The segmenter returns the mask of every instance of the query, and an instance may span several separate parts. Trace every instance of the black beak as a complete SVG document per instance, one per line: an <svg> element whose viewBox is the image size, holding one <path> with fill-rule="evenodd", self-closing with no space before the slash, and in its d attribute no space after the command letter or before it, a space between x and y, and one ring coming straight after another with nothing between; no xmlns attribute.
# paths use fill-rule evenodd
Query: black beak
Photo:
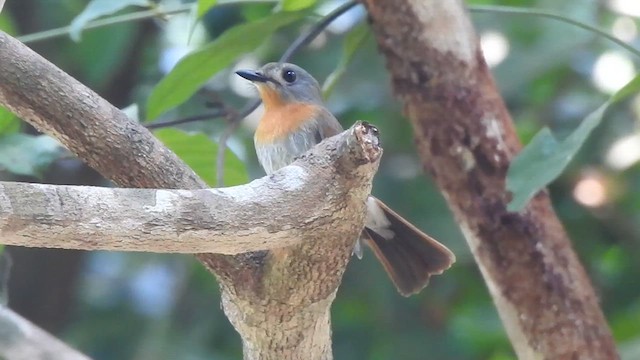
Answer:
<svg viewBox="0 0 640 360"><path fill-rule="evenodd" d="M267 82L271 80L271 79L265 76L259 72L251 70L240 70L235 73L243 78L253 82Z"/></svg>

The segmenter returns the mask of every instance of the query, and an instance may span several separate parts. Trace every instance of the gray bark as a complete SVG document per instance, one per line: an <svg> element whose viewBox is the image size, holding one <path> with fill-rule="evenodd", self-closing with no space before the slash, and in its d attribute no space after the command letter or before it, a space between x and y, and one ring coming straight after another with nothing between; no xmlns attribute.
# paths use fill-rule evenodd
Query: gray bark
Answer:
<svg viewBox="0 0 640 360"><path fill-rule="evenodd" d="M345 196L351 191L355 201L365 201L361 198L368 191L375 168L367 160L357 164L363 157L362 140L354 131L362 127L356 127L324 142L309 155L320 159L312 162L302 159L274 174L237 187L201 190L171 190L108 188L81 186L69 186L0 182L0 229L3 244L20 246L88 250L143 251L165 253L201 253L236 254L280 248L302 243L307 233L324 233L328 238L337 235L328 233L344 220ZM358 180L344 181L346 169L352 177L360 173ZM354 166L336 168L346 162Z"/></svg>
<svg viewBox="0 0 640 360"><path fill-rule="evenodd" d="M298 243L285 248L234 255L201 253L196 256L218 278L222 291L222 302L225 313L242 337L246 359L331 359L329 308L351 255L352 247L364 224L365 204L381 150L377 145L377 139L366 125L357 124L349 134L327 142L325 151L341 153L345 156L332 159L325 157L326 153L305 156L303 161L316 168L316 172L307 173L306 182L327 180L333 173L342 175L331 179L322 197L317 192L313 202L291 204L274 202L274 210L290 209L265 226L268 231L287 231L297 237L286 244ZM205 184L181 161L140 125L132 121L102 98L8 35L0 31L0 103L40 130L56 138L96 170L122 187L193 189L205 189ZM315 223L322 224L312 232L296 232L277 223L287 216L298 219L305 226ZM282 192L307 186L276 178L263 180L264 187L282 186ZM40 190L39 196L46 206L52 206ZM198 220L205 221L212 213L201 213ZM260 218L261 214L234 214ZM305 211L316 217L300 218ZM302 172L293 168L287 174ZM268 200L255 193L255 199Z"/></svg>
<svg viewBox="0 0 640 360"><path fill-rule="evenodd" d="M73 349L14 312L4 306L0 305L0 358L8 360L89 360L89 358Z"/></svg>

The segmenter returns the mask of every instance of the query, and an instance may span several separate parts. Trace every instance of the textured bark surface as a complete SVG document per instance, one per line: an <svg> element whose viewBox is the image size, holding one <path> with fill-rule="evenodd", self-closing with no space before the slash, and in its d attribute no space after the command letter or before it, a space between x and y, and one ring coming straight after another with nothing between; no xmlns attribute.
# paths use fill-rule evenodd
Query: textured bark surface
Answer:
<svg viewBox="0 0 640 360"><path fill-rule="evenodd" d="M18 315L4 306L0 306L0 358L10 360L90 360L89 358L71 348L54 337Z"/></svg>
<svg viewBox="0 0 640 360"><path fill-rule="evenodd" d="M89 250L143 251L165 253L201 253L236 254L280 248L298 244L308 239L304 234L313 233L332 238L332 229L340 229L339 223L351 221L344 212L356 212L360 210L370 186L375 167L363 158L362 143L355 133L357 126L324 142L311 152L320 159L312 162L302 159L274 174L237 187L201 190L163 190L110 188L81 186L64 186L24 183L0 182L0 230L3 244L19 246ZM345 202L349 192L353 203ZM354 165L344 166L347 161Z"/></svg>
<svg viewBox="0 0 640 360"><path fill-rule="evenodd" d="M618 357L610 331L606 323L589 280L573 250L570 241L553 210L547 192L540 192L522 213L510 213L505 208L511 196L505 191L505 176L510 161L521 147L511 120L482 55L475 32L461 0L364 0L380 50L386 59L394 90L414 128L418 150L425 168L435 179L460 225L484 277L519 359L614 359Z"/></svg>
<svg viewBox="0 0 640 360"><path fill-rule="evenodd" d="M232 256L216 254L199 254L198 258L217 276L222 290L222 301L225 312L244 340L245 359L331 359L329 307L351 254L351 249L363 226L365 201L370 189L370 178L375 171L380 150L377 145L377 139L367 126L354 127L353 139L346 140L348 156L338 159L334 165L338 173L344 174L342 185L328 190L324 197L342 198L340 206L327 212L342 220L331 226L331 234L320 232L304 235L300 244L273 251L261 251ZM132 121L102 98L8 35L0 31L0 104L42 131L55 137L96 170L122 187L197 189L206 187L190 169L140 125ZM305 162L322 167L326 158L307 155ZM355 138L360 146L349 144Z"/></svg>

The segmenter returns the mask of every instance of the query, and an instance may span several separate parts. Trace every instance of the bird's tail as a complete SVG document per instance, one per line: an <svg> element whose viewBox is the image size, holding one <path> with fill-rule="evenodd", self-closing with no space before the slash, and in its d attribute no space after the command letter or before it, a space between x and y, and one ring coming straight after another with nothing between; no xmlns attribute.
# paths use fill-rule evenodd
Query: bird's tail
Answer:
<svg viewBox="0 0 640 360"><path fill-rule="evenodd" d="M455 262L455 256L447 247L422 232L388 207L379 200L370 196L367 203L368 215L367 222L363 234L364 241L373 251L384 267L400 294L407 296L417 293L428 284L430 276L434 274L440 274Z"/></svg>

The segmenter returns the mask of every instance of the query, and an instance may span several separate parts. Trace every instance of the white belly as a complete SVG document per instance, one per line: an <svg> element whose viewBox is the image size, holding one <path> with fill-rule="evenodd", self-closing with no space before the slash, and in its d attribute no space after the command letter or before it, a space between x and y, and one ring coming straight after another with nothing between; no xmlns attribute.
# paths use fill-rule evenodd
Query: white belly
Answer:
<svg viewBox="0 0 640 360"><path fill-rule="evenodd" d="M295 133L280 140L269 144L259 143L254 139L256 151L259 162L267 174L271 174L279 169L292 163L295 159L309 150L318 143L320 139L316 135L316 131L312 129L307 129Z"/></svg>

